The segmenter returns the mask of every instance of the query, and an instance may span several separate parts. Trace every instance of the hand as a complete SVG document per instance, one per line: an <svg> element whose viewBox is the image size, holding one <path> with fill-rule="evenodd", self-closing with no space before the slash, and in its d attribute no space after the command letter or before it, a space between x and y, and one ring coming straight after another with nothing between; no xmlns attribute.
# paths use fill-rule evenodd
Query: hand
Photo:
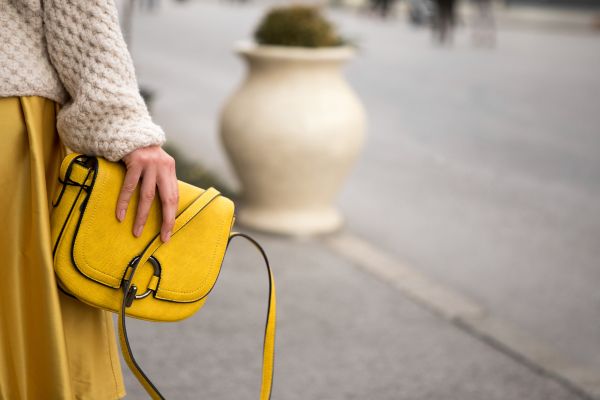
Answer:
<svg viewBox="0 0 600 400"><path fill-rule="evenodd" d="M122 158L127 168L125 179L117 203L116 216L119 221L124 220L130 200L140 180L141 180L140 194L138 204L136 218L134 224L133 233L137 238L141 235L148 216L151 205L158 187L162 210L161 241L168 242L174 225L179 198L178 191L178 183L175 170L175 160L159 146L150 146L137 149Z"/></svg>

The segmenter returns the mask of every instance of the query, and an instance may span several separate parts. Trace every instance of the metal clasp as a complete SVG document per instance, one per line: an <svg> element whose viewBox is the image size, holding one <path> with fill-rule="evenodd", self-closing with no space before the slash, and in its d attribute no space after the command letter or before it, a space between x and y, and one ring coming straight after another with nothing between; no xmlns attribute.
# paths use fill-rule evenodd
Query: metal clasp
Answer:
<svg viewBox="0 0 600 400"><path fill-rule="evenodd" d="M126 302L127 306L131 305L134 299L141 299L147 297L154 290L148 287L145 292L139 295L137 293L137 285L131 285L129 291L125 294L127 297ZM131 271L128 276L128 271L126 271L125 276L123 280L123 289L125 290L132 278L134 273L138 266L137 263L141 256L135 256L130 262L128 267ZM161 269L160 264L154 256L150 256L148 260L154 268L153 276L160 277Z"/></svg>

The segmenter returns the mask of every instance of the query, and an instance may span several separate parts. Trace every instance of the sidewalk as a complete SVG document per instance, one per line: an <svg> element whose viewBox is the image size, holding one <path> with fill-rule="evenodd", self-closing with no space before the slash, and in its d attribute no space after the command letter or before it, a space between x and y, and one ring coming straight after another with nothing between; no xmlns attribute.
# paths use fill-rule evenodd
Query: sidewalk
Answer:
<svg viewBox="0 0 600 400"><path fill-rule="evenodd" d="M278 328L276 346L276 369L272 399L277 400L334 399L387 400L406 399L485 400L525 399L532 400L569 400L581 398L560 384L532 370L414 303L397 290L335 254L317 240L296 241L257 235L265 245L276 273L278 300ZM168 399L257 399L259 390L262 336L267 296L267 279L259 255L251 245L233 241L216 287L205 305L194 317L177 324L157 324L131 320L130 335L138 360ZM126 369L128 399L146 399L144 392Z"/></svg>
<svg viewBox="0 0 600 400"><path fill-rule="evenodd" d="M276 374L273 399L475 399L574 399L600 397L600 331L598 290L600 168L597 106L600 87L595 67L600 61L600 45L595 34L568 35L547 31L499 30L496 50L472 48L467 33L459 30L453 49L434 47L427 32L410 28L399 21L382 22L336 11L332 15L344 31L360 38L361 53L344 71L365 103L370 120L367 148L338 200L347 220L344 232L327 238L299 241L262 236L275 268L280 299ZM209 2L172 6L135 20L132 51L140 81L157 90L154 118L166 129L170 142L219 173L235 188L236 180L219 145L216 123L220 107L244 76L244 65L230 50L234 41L248 36L262 13L262 5ZM257 397L266 279L257 254L240 242L232 246L215 292L196 316L178 325L155 326L136 321L132 325L133 344L141 362L169 398L243 399ZM128 374L130 399L144 398Z"/></svg>

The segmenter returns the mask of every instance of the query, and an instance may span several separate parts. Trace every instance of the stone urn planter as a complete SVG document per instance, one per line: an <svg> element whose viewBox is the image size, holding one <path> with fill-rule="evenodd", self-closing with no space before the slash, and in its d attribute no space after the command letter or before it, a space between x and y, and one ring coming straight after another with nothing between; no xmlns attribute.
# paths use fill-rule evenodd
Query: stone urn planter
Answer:
<svg viewBox="0 0 600 400"><path fill-rule="evenodd" d="M237 211L237 221L246 226L269 232L296 235L307 235L335 231L342 225L343 219L334 204L336 196L363 146L366 126L366 118L363 106L342 74L342 65L354 56L355 50L350 46L320 48L262 45L247 41L237 43L236 51L246 62L248 71L245 80L224 105L220 117L220 134L223 145L241 184L241 201Z"/></svg>

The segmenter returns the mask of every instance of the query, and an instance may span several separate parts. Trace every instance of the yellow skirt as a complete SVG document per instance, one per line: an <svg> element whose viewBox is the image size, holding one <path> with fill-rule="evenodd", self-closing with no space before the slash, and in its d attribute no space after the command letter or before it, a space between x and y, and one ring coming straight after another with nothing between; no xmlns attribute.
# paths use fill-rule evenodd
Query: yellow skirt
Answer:
<svg viewBox="0 0 600 400"><path fill-rule="evenodd" d="M126 396L111 313L91 307L66 295L57 288L53 267L49 215L61 161L68 151L60 140L56 130L56 114L60 107L54 101L38 96L0 98L0 359L0 398L9 400L118 399Z"/></svg>

